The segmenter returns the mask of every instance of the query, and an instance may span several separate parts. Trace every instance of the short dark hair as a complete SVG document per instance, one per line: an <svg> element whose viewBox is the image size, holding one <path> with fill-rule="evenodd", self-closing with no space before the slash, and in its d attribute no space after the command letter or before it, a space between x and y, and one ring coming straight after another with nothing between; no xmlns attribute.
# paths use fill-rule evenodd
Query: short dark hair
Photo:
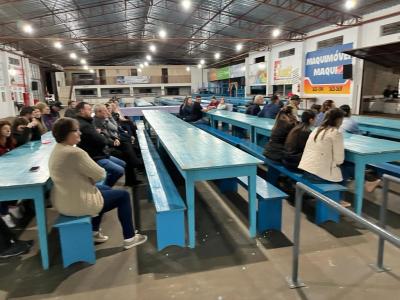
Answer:
<svg viewBox="0 0 400 300"><path fill-rule="evenodd" d="M78 113L81 109L83 109L86 104L89 105L90 105L89 103L82 101L83 102L79 102L76 106L76 108L75 108Z"/></svg>
<svg viewBox="0 0 400 300"><path fill-rule="evenodd" d="M301 116L301 119L302 123L309 125L310 124L310 120L315 118L315 113L311 110L307 110L303 111L303 112Z"/></svg>
<svg viewBox="0 0 400 300"><path fill-rule="evenodd" d="M200 95L196 95L195 98L197 99L202 97Z"/></svg>
<svg viewBox="0 0 400 300"><path fill-rule="evenodd" d="M28 120L24 119L26 118L21 117L17 117L14 121L12 125L12 132L14 132L18 129L16 128L21 125L25 125L25 126L29 124Z"/></svg>
<svg viewBox="0 0 400 300"><path fill-rule="evenodd" d="M345 118L346 117L349 117L351 113L351 109L349 105L343 105L339 107L344 113Z"/></svg>
<svg viewBox="0 0 400 300"><path fill-rule="evenodd" d="M28 114L32 114L34 110L34 108L29 106L24 106L26 107L22 107L20 112L20 116L22 117L28 115Z"/></svg>
<svg viewBox="0 0 400 300"><path fill-rule="evenodd" d="M275 101L279 100L279 96L277 95L273 95L271 98L271 102L275 102Z"/></svg>
<svg viewBox="0 0 400 300"><path fill-rule="evenodd" d="M290 98L290 100L301 101L300 97L296 94L293 94Z"/></svg>
<svg viewBox="0 0 400 300"><path fill-rule="evenodd" d="M79 128L79 124L77 120L71 118L65 117L58 119L54 124L52 130L53 135L57 143L62 143L67 138L68 134L77 128Z"/></svg>

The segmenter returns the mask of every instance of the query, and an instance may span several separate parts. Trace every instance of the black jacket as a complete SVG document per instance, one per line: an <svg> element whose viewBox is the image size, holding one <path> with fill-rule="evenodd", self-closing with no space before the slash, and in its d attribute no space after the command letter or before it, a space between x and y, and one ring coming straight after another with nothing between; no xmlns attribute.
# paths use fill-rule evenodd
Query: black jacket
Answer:
<svg viewBox="0 0 400 300"><path fill-rule="evenodd" d="M264 156L275 161L281 161L284 155L284 145L287 137L289 133L297 123L293 120L289 119L284 115L275 121L277 122L272 131L269 142L266 145L264 152Z"/></svg>
<svg viewBox="0 0 400 300"><path fill-rule="evenodd" d="M302 157L306 143L311 132L310 128L305 129L301 123L291 130L285 142L282 163L288 168L292 170L296 170L297 169Z"/></svg>
<svg viewBox="0 0 400 300"><path fill-rule="evenodd" d="M186 121L189 122L195 122L201 119L203 115L202 110L202 108L199 102L193 102L191 110L190 115L183 119Z"/></svg>
<svg viewBox="0 0 400 300"><path fill-rule="evenodd" d="M76 118L76 113L77 115L76 109L70 108L66 109L66 110L64 114L64 117L75 118Z"/></svg>
<svg viewBox="0 0 400 300"><path fill-rule="evenodd" d="M20 146L31 141L32 136L32 132L31 128L26 127L23 132L16 131L12 132L12 135L16 142L16 147Z"/></svg>
<svg viewBox="0 0 400 300"><path fill-rule="evenodd" d="M245 114L256 116L260 113L261 109L259 105L257 104L251 104L246 110Z"/></svg>
<svg viewBox="0 0 400 300"><path fill-rule="evenodd" d="M179 117L181 118L185 118L189 116L191 112L191 106L183 104L180 107L179 113Z"/></svg>
<svg viewBox="0 0 400 300"><path fill-rule="evenodd" d="M109 157L107 149L107 139L101 134L97 132L95 127L93 124L93 118L84 118L80 116L77 116L77 119L80 125L81 137L81 141L78 145L80 148L87 152L92 159L96 161L102 159Z"/></svg>

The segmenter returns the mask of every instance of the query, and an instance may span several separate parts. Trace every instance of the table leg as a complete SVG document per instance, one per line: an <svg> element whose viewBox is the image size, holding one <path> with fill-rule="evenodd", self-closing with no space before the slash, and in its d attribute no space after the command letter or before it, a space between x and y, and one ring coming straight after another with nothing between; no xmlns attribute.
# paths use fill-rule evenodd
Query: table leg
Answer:
<svg viewBox="0 0 400 300"><path fill-rule="evenodd" d="M48 246L47 237L47 227L46 220L45 203L44 192L42 186L33 194L33 198L35 207L37 227L38 228L39 242L40 249L43 269L47 270L49 267Z"/></svg>
<svg viewBox="0 0 400 300"><path fill-rule="evenodd" d="M195 189L194 182L190 179L185 178L187 179L185 180L186 194L187 213L188 221L188 225L189 247L194 249L195 245L195 212L194 193Z"/></svg>
<svg viewBox="0 0 400 300"><path fill-rule="evenodd" d="M253 174L249 176L248 177L248 187L249 207L249 221L250 225L249 229L250 233L250 237L255 237L256 235L256 211L257 207L256 188L256 169L252 172Z"/></svg>
<svg viewBox="0 0 400 300"><path fill-rule="evenodd" d="M255 129L254 127L250 127L250 139L252 143L257 143L257 139Z"/></svg>
<svg viewBox="0 0 400 300"><path fill-rule="evenodd" d="M355 210L358 215L361 215L362 211L363 198L364 188L365 168L365 164L361 162L355 162Z"/></svg>

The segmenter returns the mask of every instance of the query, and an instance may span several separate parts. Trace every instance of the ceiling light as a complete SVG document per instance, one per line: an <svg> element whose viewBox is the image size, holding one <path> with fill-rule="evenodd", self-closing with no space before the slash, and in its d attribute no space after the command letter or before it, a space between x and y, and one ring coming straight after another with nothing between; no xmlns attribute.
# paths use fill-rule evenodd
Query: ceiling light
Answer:
<svg viewBox="0 0 400 300"><path fill-rule="evenodd" d="M69 55L71 59L77 59L77 55L74 53L70 53L70 55Z"/></svg>
<svg viewBox="0 0 400 300"><path fill-rule="evenodd" d="M9 73L10 75L15 76L17 73L18 72L14 69L9 69Z"/></svg>
<svg viewBox="0 0 400 300"><path fill-rule="evenodd" d="M142 69L140 68L139 67L138 72L142 72Z"/></svg>
<svg viewBox="0 0 400 300"><path fill-rule="evenodd" d="M159 36L162 38L166 38L167 34L167 32L166 31L162 29L162 30L159 31Z"/></svg>
<svg viewBox="0 0 400 300"><path fill-rule="evenodd" d="M181 3L182 7L186 10L189 10L191 6L191 1L189 0L183 0Z"/></svg>
<svg viewBox="0 0 400 300"><path fill-rule="evenodd" d="M147 61L145 63L144 61L144 66L148 66L149 65Z"/></svg>
<svg viewBox="0 0 400 300"><path fill-rule="evenodd" d="M218 52L214 54L215 59L219 59L220 57L220 53Z"/></svg>
<svg viewBox="0 0 400 300"><path fill-rule="evenodd" d="M84 59L81 59L80 62L83 66L84 65L88 62Z"/></svg>
<svg viewBox="0 0 400 300"><path fill-rule="evenodd" d="M236 51L241 51L243 49L243 45L241 44L237 44L236 47Z"/></svg>
<svg viewBox="0 0 400 300"><path fill-rule="evenodd" d="M204 65L205 64L205 60L203 59L201 59L200 62L201 65Z"/></svg>
<svg viewBox="0 0 400 300"><path fill-rule="evenodd" d="M55 42L53 43L55 44L53 44L55 48L60 49L63 47L61 42L57 41Z"/></svg>
<svg viewBox="0 0 400 300"><path fill-rule="evenodd" d="M190 67L186 67L186 71L189 72L190 71Z"/></svg>
<svg viewBox="0 0 400 300"><path fill-rule="evenodd" d="M138 65L141 67L139 68L144 68L144 65L142 64Z"/></svg>
<svg viewBox="0 0 400 300"><path fill-rule="evenodd" d="M96 72L92 69L90 69L89 71L90 73L94 73Z"/></svg>
<svg viewBox="0 0 400 300"><path fill-rule="evenodd" d="M151 61L152 59L151 55L146 55L146 60Z"/></svg>
<svg viewBox="0 0 400 300"><path fill-rule="evenodd" d="M272 31L272 35L273 37L277 37L281 34L281 30L278 28L277 28Z"/></svg>
<svg viewBox="0 0 400 300"><path fill-rule="evenodd" d="M83 68L84 70L88 70L89 69L87 65L84 65Z"/></svg>
<svg viewBox="0 0 400 300"><path fill-rule="evenodd" d="M203 65L199 64L197 65L198 69L201 69L203 67L201 66Z"/></svg>
<svg viewBox="0 0 400 300"><path fill-rule="evenodd" d="M356 0L346 0L345 4L344 5L347 10L349 10L353 9L356 5Z"/></svg>
<svg viewBox="0 0 400 300"><path fill-rule="evenodd" d="M30 34L34 32L32 31L34 31L32 26L29 24L24 24L22 28L24 32Z"/></svg>
<svg viewBox="0 0 400 300"><path fill-rule="evenodd" d="M149 48L150 51L154 53L156 50L156 46L154 45L150 45Z"/></svg>

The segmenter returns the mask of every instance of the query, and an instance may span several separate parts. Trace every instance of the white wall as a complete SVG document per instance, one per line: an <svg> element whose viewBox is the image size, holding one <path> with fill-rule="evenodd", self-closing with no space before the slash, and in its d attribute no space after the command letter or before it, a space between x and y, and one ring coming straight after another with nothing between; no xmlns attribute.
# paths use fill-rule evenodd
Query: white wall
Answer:
<svg viewBox="0 0 400 300"><path fill-rule="evenodd" d="M194 66L192 66L191 69L191 87L192 93L194 93L198 91L201 87L207 88L208 84L208 70L206 69L200 69ZM203 73L203 78L202 75L202 71Z"/></svg>

